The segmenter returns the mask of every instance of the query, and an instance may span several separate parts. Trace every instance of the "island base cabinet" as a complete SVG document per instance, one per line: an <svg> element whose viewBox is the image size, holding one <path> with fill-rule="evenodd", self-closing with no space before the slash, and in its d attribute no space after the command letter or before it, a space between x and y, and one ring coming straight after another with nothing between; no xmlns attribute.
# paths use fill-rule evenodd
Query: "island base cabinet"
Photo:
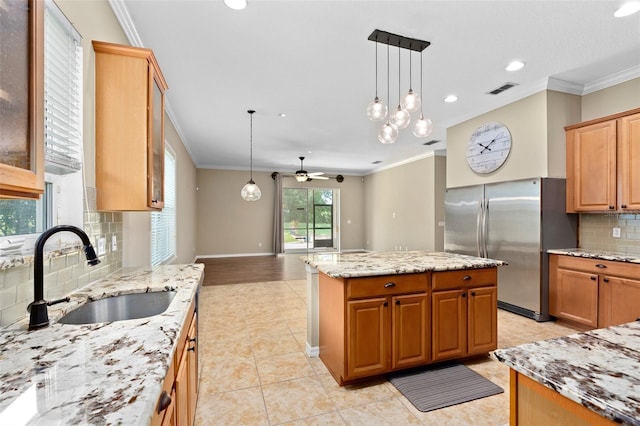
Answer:
<svg viewBox="0 0 640 426"><path fill-rule="evenodd" d="M482 288L469 290L468 305L468 355L486 353L497 348L497 287Z"/></svg>
<svg viewBox="0 0 640 426"><path fill-rule="evenodd" d="M557 425L570 426L579 426L590 425L594 426L615 425L616 423L594 412L533 380L511 369L510 374L510 426L519 426Z"/></svg>
<svg viewBox="0 0 640 426"><path fill-rule="evenodd" d="M433 312L433 318L432 322L433 326L433 360L435 361L465 356L466 352L467 341L466 336L467 323L466 310L466 293L461 290L433 292L432 296Z"/></svg>
<svg viewBox="0 0 640 426"><path fill-rule="evenodd" d="M348 338L347 355L347 377L352 378L380 374L386 372L389 368L389 326L388 313L389 307L387 298L377 298L373 299L361 300L348 302L348 312L347 316L348 324L347 334Z"/></svg>
<svg viewBox="0 0 640 426"><path fill-rule="evenodd" d="M425 364L429 359L430 340L429 313L429 301L427 292L417 295L395 296L392 301L393 310L392 319L393 328L392 333L392 352L393 356L391 368L396 369Z"/></svg>

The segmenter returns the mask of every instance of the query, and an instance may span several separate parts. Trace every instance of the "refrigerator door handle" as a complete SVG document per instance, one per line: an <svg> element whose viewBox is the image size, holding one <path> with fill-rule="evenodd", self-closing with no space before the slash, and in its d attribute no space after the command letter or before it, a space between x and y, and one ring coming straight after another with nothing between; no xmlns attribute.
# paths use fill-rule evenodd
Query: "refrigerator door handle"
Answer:
<svg viewBox="0 0 640 426"><path fill-rule="evenodd" d="M477 213L476 237L476 255L479 257L483 257L483 234L482 236L483 230L482 224L483 220L483 212L484 208L483 203L481 200Z"/></svg>
<svg viewBox="0 0 640 426"><path fill-rule="evenodd" d="M489 199L485 199L484 203L483 224L482 226L483 230L483 257L487 258L489 257L488 248L488 239L489 231L488 226L489 204Z"/></svg>

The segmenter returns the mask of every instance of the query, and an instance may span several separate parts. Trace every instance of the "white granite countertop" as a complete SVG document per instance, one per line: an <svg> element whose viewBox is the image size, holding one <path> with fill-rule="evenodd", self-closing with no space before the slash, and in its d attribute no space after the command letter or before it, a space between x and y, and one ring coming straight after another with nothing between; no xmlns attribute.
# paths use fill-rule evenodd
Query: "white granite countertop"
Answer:
<svg viewBox="0 0 640 426"><path fill-rule="evenodd" d="M148 425L161 392L162 384L177 345L177 337L186 319L188 309L203 279L204 264L189 264L122 270L71 294L71 301L49 307L50 327L28 332L28 318L7 328L0 329L0 425L28 424L33 425L119 425ZM84 325L72 325L56 323L57 319L84 302L120 294L170 290L175 289L177 293L166 311L158 315L140 319Z"/></svg>
<svg viewBox="0 0 640 426"><path fill-rule="evenodd" d="M633 425L640 425L640 322L636 321L622 325L580 333L549 340L531 343L509 348L496 350L493 354L497 359L517 371L606 418L622 424Z"/></svg>
<svg viewBox="0 0 640 426"><path fill-rule="evenodd" d="M439 271L493 267L508 264L503 261L451 253L441 252L413 251L394 251L390 252L328 253L317 253L303 257L304 261L330 277L337 278L347 278L369 276L421 273L427 271Z"/></svg>
<svg viewBox="0 0 640 426"><path fill-rule="evenodd" d="M555 254L586 258L633 263L640 263L640 255L635 254L611 252L576 248L569 248L565 249L553 249L547 250L548 253Z"/></svg>

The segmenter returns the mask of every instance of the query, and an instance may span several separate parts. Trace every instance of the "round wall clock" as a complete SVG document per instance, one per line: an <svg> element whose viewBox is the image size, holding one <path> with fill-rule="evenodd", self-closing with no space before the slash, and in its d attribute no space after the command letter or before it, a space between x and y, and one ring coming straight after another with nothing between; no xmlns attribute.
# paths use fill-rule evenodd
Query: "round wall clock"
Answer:
<svg viewBox="0 0 640 426"><path fill-rule="evenodd" d="M500 123L496 122L489 122L477 128L470 137L467 145L466 154L466 158L469 165L475 172L484 174L493 172L502 166L506 160L511 150L511 135L507 127Z"/></svg>

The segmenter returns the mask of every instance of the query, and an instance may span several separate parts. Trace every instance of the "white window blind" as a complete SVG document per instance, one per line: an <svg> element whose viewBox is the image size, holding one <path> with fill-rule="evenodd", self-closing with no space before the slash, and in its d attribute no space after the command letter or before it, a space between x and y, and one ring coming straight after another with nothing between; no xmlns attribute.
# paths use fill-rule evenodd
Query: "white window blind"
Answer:
<svg viewBox="0 0 640 426"><path fill-rule="evenodd" d="M45 11L45 97L44 101L45 109L45 172L61 175L72 173L81 169L82 163L81 153L82 133L82 53L81 36L52 1L47 0Z"/></svg>
<svg viewBox="0 0 640 426"><path fill-rule="evenodd" d="M175 155L170 150L166 144L167 149L165 151L164 186L164 206L162 212L152 212L151 217L151 264L156 265L161 264L173 258L176 254L176 165Z"/></svg>

